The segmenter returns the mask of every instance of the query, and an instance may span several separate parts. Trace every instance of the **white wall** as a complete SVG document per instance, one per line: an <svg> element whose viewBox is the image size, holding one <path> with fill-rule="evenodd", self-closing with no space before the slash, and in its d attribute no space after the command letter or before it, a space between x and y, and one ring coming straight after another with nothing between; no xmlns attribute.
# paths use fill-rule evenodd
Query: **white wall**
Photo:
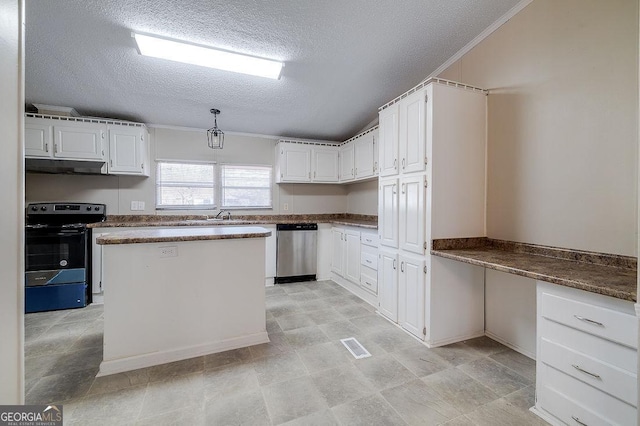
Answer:
<svg viewBox="0 0 640 426"><path fill-rule="evenodd" d="M27 174L26 181L26 202L63 201L106 203L108 214L156 214L155 205L155 168L152 166L150 178L122 176L95 176ZM275 144L278 139L259 136L232 134L225 135L225 145L223 150L211 150L206 145L206 130L194 129L181 129L157 127L150 129L150 153L152 159L193 160L253 164L275 165ZM347 201L348 187L343 185L291 184L273 184L273 209L238 211L233 212L237 214L294 214L317 213L343 213L347 211ZM143 212L134 212L130 210L131 201L145 201L145 208ZM210 214L211 211L162 211L158 214ZM286 203L289 210L284 210Z"/></svg>
<svg viewBox="0 0 640 426"><path fill-rule="evenodd" d="M638 0L633 0L535 0L450 67L440 76L489 89L487 233L489 237L570 248L636 256L637 251L638 65Z"/></svg>
<svg viewBox="0 0 640 426"><path fill-rule="evenodd" d="M369 215L378 215L378 180L374 178L374 180L348 185L347 204L347 213Z"/></svg>
<svg viewBox="0 0 640 426"><path fill-rule="evenodd" d="M5 205L0 214L0 231L3 241L0 247L0 267L2 271L2 281L0 288L0 404L24 404L24 373L23 350L24 331L23 322L24 298L24 266L23 262L24 244L23 232L24 228L23 150L24 76L23 37L24 6L22 0L0 0L0 92L0 127L2 131L3 154L0 158L0 194Z"/></svg>

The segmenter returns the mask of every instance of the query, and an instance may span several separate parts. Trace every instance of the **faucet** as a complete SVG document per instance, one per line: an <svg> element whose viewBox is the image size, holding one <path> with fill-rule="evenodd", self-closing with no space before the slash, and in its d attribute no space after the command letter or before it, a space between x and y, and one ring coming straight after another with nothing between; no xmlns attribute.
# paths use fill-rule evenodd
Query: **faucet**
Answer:
<svg viewBox="0 0 640 426"><path fill-rule="evenodd" d="M231 213L230 211L226 211L227 217L226 215L226 219L223 215L222 219L225 220L231 220ZM221 209L220 212L213 218L217 219L221 216L220 215L224 213L223 209L222 211Z"/></svg>

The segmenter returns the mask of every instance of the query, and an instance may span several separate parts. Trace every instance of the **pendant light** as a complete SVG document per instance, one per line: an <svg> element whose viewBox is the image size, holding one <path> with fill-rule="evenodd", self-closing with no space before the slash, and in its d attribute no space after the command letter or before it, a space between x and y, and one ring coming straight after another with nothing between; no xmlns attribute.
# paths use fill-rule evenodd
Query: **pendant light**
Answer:
<svg viewBox="0 0 640 426"><path fill-rule="evenodd" d="M217 125L217 115L220 114L220 110L214 108L209 111L214 115L214 127L207 130L207 136L208 144L209 148L214 149L222 149L224 142L224 132L219 129Z"/></svg>

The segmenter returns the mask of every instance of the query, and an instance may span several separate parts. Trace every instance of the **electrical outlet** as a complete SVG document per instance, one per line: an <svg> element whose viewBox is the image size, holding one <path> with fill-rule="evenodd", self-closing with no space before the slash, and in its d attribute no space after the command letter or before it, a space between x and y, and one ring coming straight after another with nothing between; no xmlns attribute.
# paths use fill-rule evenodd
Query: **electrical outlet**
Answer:
<svg viewBox="0 0 640 426"><path fill-rule="evenodd" d="M160 247L159 249L161 258L173 257L177 257L178 255L178 251L177 246L166 246L164 247Z"/></svg>
<svg viewBox="0 0 640 426"><path fill-rule="evenodd" d="M130 211L143 211L145 208L145 202L143 201L131 201Z"/></svg>
<svg viewBox="0 0 640 426"><path fill-rule="evenodd" d="M288 203L284 203L283 205L283 209L284 211L288 211L289 209L289 205Z"/></svg>

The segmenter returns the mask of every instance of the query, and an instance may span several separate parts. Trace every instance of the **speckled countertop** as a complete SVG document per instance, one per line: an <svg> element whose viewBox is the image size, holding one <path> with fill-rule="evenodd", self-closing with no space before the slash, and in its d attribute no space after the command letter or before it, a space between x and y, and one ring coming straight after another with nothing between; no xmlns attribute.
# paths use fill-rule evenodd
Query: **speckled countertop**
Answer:
<svg viewBox="0 0 640 426"><path fill-rule="evenodd" d="M165 227L202 226L256 225L277 224L308 223L328 223L372 229L377 229L377 216L346 214L320 214L316 215L253 215L233 216L233 220L215 220L205 215L127 215L109 216L105 222L87 224L91 228L132 227L150 227L161 226Z"/></svg>
<svg viewBox="0 0 640 426"><path fill-rule="evenodd" d="M97 244L105 245L122 244L130 244L191 241L228 239L257 238L263 238L271 235L271 231L260 227L243 227L230 228L222 227L209 227L205 228L201 227L187 228L157 229L117 232L100 237L96 239Z"/></svg>
<svg viewBox="0 0 640 426"><path fill-rule="evenodd" d="M522 276L630 301L637 302L637 259L633 257L563 249L484 238L463 238L461 239L433 240L431 254L437 256Z"/></svg>

